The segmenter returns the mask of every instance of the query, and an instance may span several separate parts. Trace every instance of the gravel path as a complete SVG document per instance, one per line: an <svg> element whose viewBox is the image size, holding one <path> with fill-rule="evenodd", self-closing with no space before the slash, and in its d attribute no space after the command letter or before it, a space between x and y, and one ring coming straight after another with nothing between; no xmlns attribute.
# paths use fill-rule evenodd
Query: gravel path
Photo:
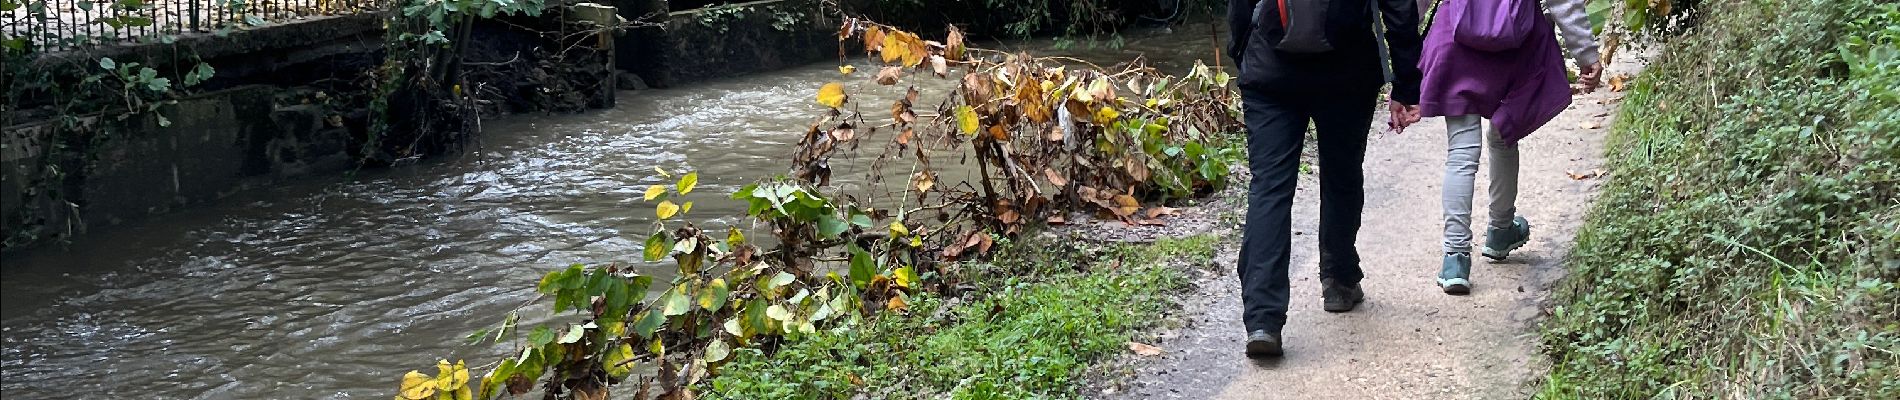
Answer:
<svg viewBox="0 0 1900 400"><path fill-rule="evenodd" d="M1524 142L1519 212L1533 222L1533 240L1506 262L1474 259L1474 292L1467 296L1443 295L1433 281L1441 260L1441 214L1439 198L1446 132L1441 118L1429 119L1399 135L1382 134L1384 115L1378 116L1366 163L1367 195L1364 223L1358 242L1366 273L1367 302L1352 313L1332 314L1321 311L1316 265L1317 177L1303 175L1294 209L1293 298L1285 331L1286 357L1263 361L1249 360L1241 352L1244 336L1235 266L1239 233L1237 216L1239 191L1230 191L1185 212L1215 223L1182 224L1179 234L1213 231L1228 236L1216 268L1204 272L1196 291L1183 300L1183 322L1148 339L1165 351L1159 356L1126 355L1099 367L1087 396L1109 398L1259 399L1306 398L1412 399L1423 398L1528 398L1544 360L1536 353L1534 324L1546 311L1540 305L1549 287L1563 274L1562 264L1599 184L1607 125L1622 94L1605 90L1578 98L1570 109ZM1628 61L1612 66L1607 76L1635 73L1640 64ZM1482 226L1486 196L1478 194L1474 226ZM1486 175L1480 167L1479 191L1486 187Z"/></svg>

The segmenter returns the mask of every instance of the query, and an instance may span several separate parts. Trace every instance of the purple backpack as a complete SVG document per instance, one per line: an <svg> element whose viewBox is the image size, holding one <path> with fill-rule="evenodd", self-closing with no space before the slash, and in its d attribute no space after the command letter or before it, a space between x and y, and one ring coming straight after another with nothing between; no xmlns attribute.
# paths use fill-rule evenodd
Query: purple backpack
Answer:
<svg viewBox="0 0 1900 400"><path fill-rule="evenodd" d="M1476 50L1496 52L1516 49L1520 48L1537 24L1536 18L1541 18L1537 0L1464 0L1462 16L1454 28L1454 39L1457 43Z"/></svg>

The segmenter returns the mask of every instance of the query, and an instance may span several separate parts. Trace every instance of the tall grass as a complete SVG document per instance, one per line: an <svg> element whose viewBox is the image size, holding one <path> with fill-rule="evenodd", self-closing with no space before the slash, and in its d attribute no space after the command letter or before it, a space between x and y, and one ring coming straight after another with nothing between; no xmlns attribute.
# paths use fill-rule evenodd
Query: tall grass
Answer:
<svg viewBox="0 0 1900 400"><path fill-rule="evenodd" d="M1638 78L1620 113L1608 156L1613 175L1579 237L1569 276L1557 291L1555 315L1543 325L1543 346L1554 362L1540 398L1900 398L1900 254L1900 53L1900 5L1891 0L1784 0L1705 3L1703 23L1668 43L1662 56Z"/></svg>

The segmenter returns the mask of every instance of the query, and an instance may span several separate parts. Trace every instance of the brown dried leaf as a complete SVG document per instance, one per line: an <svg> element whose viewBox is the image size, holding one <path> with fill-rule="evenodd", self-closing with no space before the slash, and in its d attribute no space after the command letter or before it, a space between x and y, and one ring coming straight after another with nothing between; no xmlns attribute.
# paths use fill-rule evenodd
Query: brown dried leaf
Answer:
<svg viewBox="0 0 1900 400"><path fill-rule="evenodd" d="M1045 128L1045 139L1050 142L1057 143L1064 141L1065 136L1064 132L1059 125L1050 125Z"/></svg>
<svg viewBox="0 0 1900 400"><path fill-rule="evenodd" d="M920 171L912 175L912 187L919 192L928 192L934 187L935 179L933 175L928 171Z"/></svg>
<svg viewBox="0 0 1900 400"><path fill-rule="evenodd" d="M981 105L987 103L991 98L991 85L986 75L973 73L964 75L961 83L961 87L967 104L973 105Z"/></svg>
<svg viewBox="0 0 1900 400"><path fill-rule="evenodd" d="M1622 92L1627 88L1628 76L1620 74L1611 77L1608 81L1608 86L1612 92Z"/></svg>
<svg viewBox="0 0 1900 400"><path fill-rule="evenodd" d="M945 54L949 59L960 61L964 59L966 49L965 44L965 37L962 31L954 25L951 25L945 41L946 47Z"/></svg>
<svg viewBox="0 0 1900 400"><path fill-rule="evenodd" d="M893 66L889 66L881 69L875 78L876 82L881 85L894 85L902 75L902 68Z"/></svg>
<svg viewBox="0 0 1900 400"><path fill-rule="evenodd" d="M1588 120L1580 123L1579 128L1587 130L1593 130L1601 128L1601 122L1593 120Z"/></svg>
<svg viewBox="0 0 1900 400"><path fill-rule="evenodd" d="M841 142L852 140L855 137L854 132L854 127L848 123L842 123L828 132L833 140Z"/></svg>
<svg viewBox="0 0 1900 400"><path fill-rule="evenodd" d="M874 53L879 51L883 44L885 39L885 34L879 26L873 25L866 28L862 37L866 54Z"/></svg>
<svg viewBox="0 0 1900 400"><path fill-rule="evenodd" d="M1164 226L1165 222L1161 220L1157 219L1147 218L1142 219L1138 219L1132 220L1127 224L1131 225Z"/></svg>
<svg viewBox="0 0 1900 400"><path fill-rule="evenodd" d="M1139 201L1133 197L1125 194L1114 195L1115 206L1111 211L1119 217L1127 217L1132 215L1140 209Z"/></svg>
<svg viewBox="0 0 1900 400"><path fill-rule="evenodd" d="M1146 213L1148 218L1159 218L1163 216L1176 216L1180 215L1180 209L1171 207L1158 206L1149 209Z"/></svg>
<svg viewBox="0 0 1900 400"><path fill-rule="evenodd" d="M1598 177L1602 175L1602 171L1598 169L1596 170L1587 171L1580 173L1566 170L1566 173L1572 180L1583 180Z"/></svg>
<svg viewBox="0 0 1900 400"><path fill-rule="evenodd" d="M997 125L992 125L987 129L993 139L1000 141L1005 141L1009 140L1010 136L1008 129L999 124Z"/></svg>
<svg viewBox="0 0 1900 400"><path fill-rule="evenodd" d="M947 77L948 68L947 63L944 57L936 55L929 56L930 63L934 73L941 78Z"/></svg>
<svg viewBox="0 0 1900 400"><path fill-rule="evenodd" d="M1135 353L1142 356L1149 356L1149 357L1161 355L1164 350L1156 346L1131 341L1126 343L1128 348Z"/></svg>
<svg viewBox="0 0 1900 400"><path fill-rule="evenodd" d="M1045 168L1044 171L1046 178L1055 186L1067 186L1069 180L1059 172L1051 168Z"/></svg>
<svg viewBox="0 0 1900 400"><path fill-rule="evenodd" d="M1063 216L1057 215L1052 215L1047 218L1046 222L1051 225L1064 225L1068 222L1066 220Z"/></svg>
<svg viewBox="0 0 1900 400"><path fill-rule="evenodd" d="M908 145L910 141L914 138L914 133L912 129L907 127L895 138L896 142L900 145Z"/></svg>

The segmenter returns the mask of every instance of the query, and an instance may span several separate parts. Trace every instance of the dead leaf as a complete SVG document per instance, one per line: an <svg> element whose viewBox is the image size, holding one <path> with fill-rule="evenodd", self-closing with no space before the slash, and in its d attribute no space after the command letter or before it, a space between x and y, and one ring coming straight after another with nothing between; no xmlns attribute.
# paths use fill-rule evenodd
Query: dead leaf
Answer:
<svg viewBox="0 0 1900 400"><path fill-rule="evenodd" d="M894 85L902 75L902 68L893 66L889 66L881 69L875 78L876 82L881 85Z"/></svg>
<svg viewBox="0 0 1900 400"><path fill-rule="evenodd" d="M1045 168L1044 171L1046 177L1053 186L1067 186L1068 182L1067 178L1057 171L1052 168Z"/></svg>
<svg viewBox="0 0 1900 400"><path fill-rule="evenodd" d="M908 309L908 304L904 301L902 296L892 296L886 305L886 309L892 311L903 312Z"/></svg>
<svg viewBox="0 0 1900 400"><path fill-rule="evenodd" d="M1602 172L1601 170L1593 170L1580 173L1566 170L1566 173L1572 180L1582 180L1589 179L1601 176Z"/></svg>
<svg viewBox="0 0 1900 400"><path fill-rule="evenodd" d="M935 180L933 175L928 171L921 171L914 174L912 178L912 187L919 192L927 192L934 187Z"/></svg>
<svg viewBox="0 0 1900 400"><path fill-rule="evenodd" d="M1146 218L1141 219L1135 219L1130 221L1126 221L1125 223L1132 226L1136 225L1155 226L1164 226L1167 224L1163 221L1158 219Z"/></svg>
<svg viewBox="0 0 1900 400"><path fill-rule="evenodd" d="M1163 353L1163 349L1156 346L1131 341L1127 343L1127 347L1136 354L1143 356L1157 356Z"/></svg>
<svg viewBox="0 0 1900 400"><path fill-rule="evenodd" d="M928 58L934 73L941 78L947 77L948 68L946 60L943 56L933 55Z"/></svg>
<svg viewBox="0 0 1900 400"><path fill-rule="evenodd" d="M1003 141L1008 141L1010 137L1008 130L1004 126L999 124L1000 125L991 125L988 130L994 140Z"/></svg>
<svg viewBox="0 0 1900 400"><path fill-rule="evenodd" d="M884 33L880 27L873 25L866 28L862 36L866 53L871 53L878 52L884 42Z"/></svg>
<svg viewBox="0 0 1900 400"><path fill-rule="evenodd" d="M907 145L914 137L914 131L910 128L905 128L903 132L897 136L896 141L899 145Z"/></svg>
<svg viewBox="0 0 1900 400"><path fill-rule="evenodd" d="M1620 74L1611 77L1608 82L1610 90L1613 92L1621 92L1625 90L1627 86L1628 79L1627 75Z"/></svg>
<svg viewBox="0 0 1900 400"><path fill-rule="evenodd" d="M1114 199L1116 206L1111 211L1115 213L1118 217L1127 217L1134 214L1140 207L1139 201L1133 197L1125 194L1120 195L1116 195Z"/></svg>
<svg viewBox="0 0 1900 400"><path fill-rule="evenodd" d="M945 55L950 59L960 61L964 59L965 47L965 38L963 33L956 25L951 25L945 41L946 46Z"/></svg>
<svg viewBox="0 0 1900 400"><path fill-rule="evenodd" d="M854 127L848 123L842 123L832 130L829 133L833 140L841 142L853 140L854 136Z"/></svg>
<svg viewBox="0 0 1900 400"><path fill-rule="evenodd" d="M1601 122L1593 120L1589 120L1581 123L1579 126L1581 129L1592 130L1601 128Z"/></svg>
<svg viewBox="0 0 1900 400"><path fill-rule="evenodd" d="M1176 216L1180 215L1180 209L1176 208L1162 206L1158 206L1149 209L1146 214L1148 218L1159 218L1163 216Z"/></svg>
<svg viewBox="0 0 1900 400"><path fill-rule="evenodd" d="M1046 222L1051 225L1064 225L1068 222L1066 220L1063 216L1057 215L1052 215L1047 218Z"/></svg>

